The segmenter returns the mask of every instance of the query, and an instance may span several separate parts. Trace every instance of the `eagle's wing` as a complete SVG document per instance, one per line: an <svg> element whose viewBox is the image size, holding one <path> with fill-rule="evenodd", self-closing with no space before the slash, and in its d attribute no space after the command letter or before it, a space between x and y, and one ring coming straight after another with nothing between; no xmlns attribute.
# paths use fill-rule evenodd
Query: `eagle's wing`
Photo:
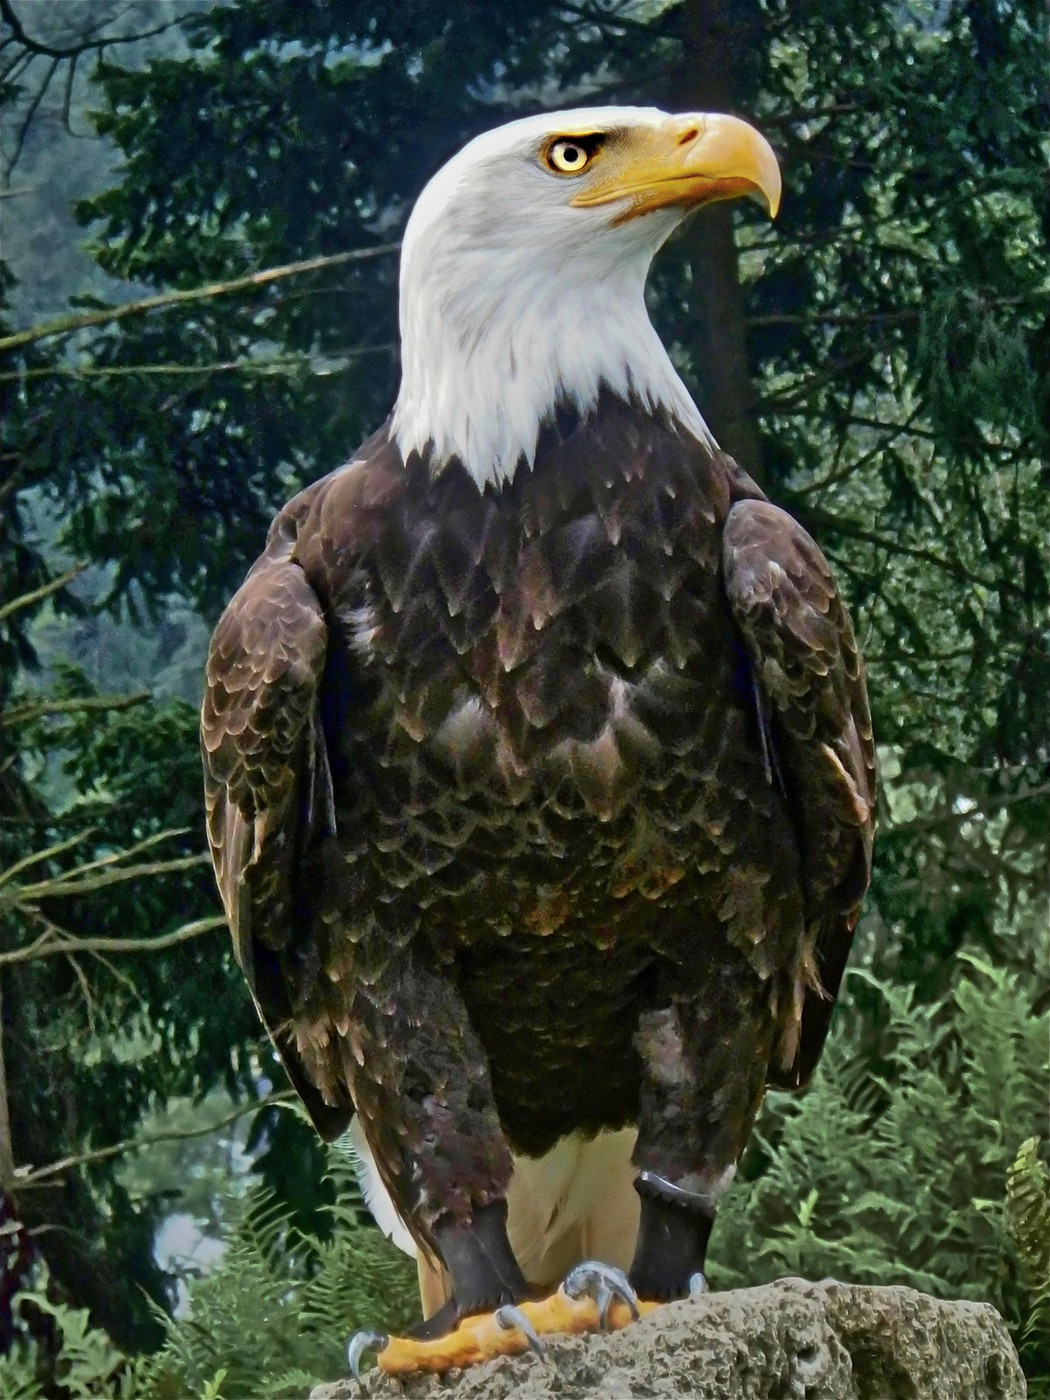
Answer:
<svg viewBox="0 0 1050 1400"><path fill-rule="evenodd" d="M334 829L331 779L317 702L326 662L327 630L321 606L298 564L290 559L290 544L275 531L270 546L231 601L215 629L208 657L201 728L208 833L218 885L233 937L235 951L264 1022L296 1088L321 1134L331 1140L349 1124L353 1107L327 1105L305 1071L290 1032L291 1007L285 973L302 918L302 892L298 887L305 854Z"/></svg>
<svg viewBox="0 0 1050 1400"><path fill-rule="evenodd" d="M771 1082L778 1087L800 1088L808 1081L821 1053L870 872L875 808L875 754L863 666L850 620L823 554L805 531L783 511L763 500L744 500L731 509L723 534L724 577L729 604L745 642L771 741L770 763L790 802L800 840L807 926L815 933L815 957L822 990L805 989L798 1037L787 1062L771 1066Z"/></svg>

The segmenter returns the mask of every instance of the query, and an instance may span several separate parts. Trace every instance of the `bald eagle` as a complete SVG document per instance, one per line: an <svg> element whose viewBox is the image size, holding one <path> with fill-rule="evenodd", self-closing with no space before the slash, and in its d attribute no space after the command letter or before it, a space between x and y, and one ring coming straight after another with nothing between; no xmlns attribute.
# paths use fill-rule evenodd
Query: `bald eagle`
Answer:
<svg viewBox="0 0 1050 1400"><path fill-rule="evenodd" d="M352 1358L374 1343L386 1370L439 1369L537 1343L541 1332L626 1322L639 1308L698 1290L718 1198L730 1182L767 1087L802 1087L819 1058L871 866L875 759L862 664L845 607L819 548L717 445L650 323L643 293L651 258L690 209L754 192L776 213L781 181L774 153L754 128L730 116L613 107L573 110L516 121L471 141L424 188L405 230L400 288L403 378L391 417L348 463L300 493L275 516L264 550L217 624L209 655L202 727L209 843L237 955L264 1023L320 1134L332 1140L354 1123L370 1204L387 1231L418 1256L425 1321L410 1338L357 1337Z"/></svg>

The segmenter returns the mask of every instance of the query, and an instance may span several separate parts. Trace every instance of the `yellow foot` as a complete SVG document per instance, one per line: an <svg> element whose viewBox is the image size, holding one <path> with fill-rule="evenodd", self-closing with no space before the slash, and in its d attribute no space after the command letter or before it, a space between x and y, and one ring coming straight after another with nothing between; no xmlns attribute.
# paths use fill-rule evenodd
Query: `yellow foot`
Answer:
<svg viewBox="0 0 1050 1400"><path fill-rule="evenodd" d="M362 1351L378 1346L378 1366L385 1374L402 1375L464 1368L502 1356L520 1354L531 1348L543 1357L542 1336L554 1334L580 1334L600 1329L619 1330L660 1305L638 1301L623 1275L604 1266L587 1264L575 1268L559 1289L544 1300L502 1307L493 1312L464 1317L453 1331L438 1339L422 1341L406 1337L387 1337L373 1333L359 1333L350 1344L351 1369L356 1376Z"/></svg>

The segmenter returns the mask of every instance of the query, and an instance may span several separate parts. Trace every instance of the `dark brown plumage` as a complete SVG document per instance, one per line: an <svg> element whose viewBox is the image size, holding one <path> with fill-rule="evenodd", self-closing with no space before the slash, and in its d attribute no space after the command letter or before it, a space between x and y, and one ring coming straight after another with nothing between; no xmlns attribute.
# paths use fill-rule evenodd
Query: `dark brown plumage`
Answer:
<svg viewBox="0 0 1050 1400"><path fill-rule="evenodd" d="M870 868L875 763L862 668L846 612L820 550L737 466L648 411L607 395L586 419L565 413L543 433L535 464L500 492L481 491L454 462L433 480L424 457L403 462L384 429L349 464L298 495L273 521L266 549L218 624L210 652L202 727L210 842L239 960L292 1079L324 1136L338 1135L357 1106L380 1171L405 1222L429 1249L504 1196L514 1151L539 1154L563 1134L638 1123L637 1166L712 1205L741 1151L767 1085L804 1085L819 1055Z"/></svg>

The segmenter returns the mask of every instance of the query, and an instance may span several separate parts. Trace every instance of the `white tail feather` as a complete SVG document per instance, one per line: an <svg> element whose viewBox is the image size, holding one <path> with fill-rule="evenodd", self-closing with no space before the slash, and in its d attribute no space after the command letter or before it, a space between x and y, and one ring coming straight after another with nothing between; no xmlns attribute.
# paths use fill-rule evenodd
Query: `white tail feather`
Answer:
<svg viewBox="0 0 1050 1400"><path fill-rule="evenodd" d="M354 1165L364 1201L384 1235L398 1247L413 1258L417 1256L417 1247L411 1235L398 1214L387 1190L381 1179L373 1155L365 1137L359 1118L355 1115L344 1140Z"/></svg>

